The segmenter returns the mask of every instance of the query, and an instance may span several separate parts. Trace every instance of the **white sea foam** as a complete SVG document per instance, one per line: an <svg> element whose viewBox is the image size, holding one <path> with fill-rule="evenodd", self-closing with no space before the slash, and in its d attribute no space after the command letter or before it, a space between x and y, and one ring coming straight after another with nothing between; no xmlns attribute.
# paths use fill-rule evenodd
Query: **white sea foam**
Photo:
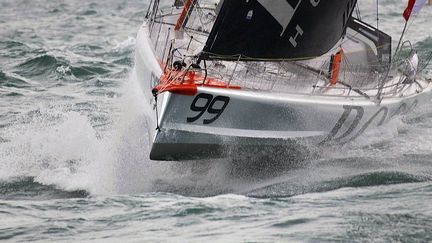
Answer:
<svg viewBox="0 0 432 243"><path fill-rule="evenodd" d="M36 181L45 184L53 184L65 189L71 190L78 189L88 189L91 191L110 191L111 185L105 181L111 176L100 172L99 167L104 166L103 162L107 160L104 141L99 139L94 129L91 125L87 117L75 112L66 112L60 107L52 109L40 108L40 114L35 118L30 119L27 123L21 123L15 124L7 128L4 134L5 139L11 141L0 144L0 158L2 158L0 165L0 179L5 180L18 177L34 177ZM92 188L91 185L99 184L98 188Z"/></svg>
<svg viewBox="0 0 432 243"><path fill-rule="evenodd" d="M127 49L134 46L136 43L136 39L133 37L127 37L129 38L121 42L113 42L115 43L115 47L113 48L115 51L119 51L122 50Z"/></svg>

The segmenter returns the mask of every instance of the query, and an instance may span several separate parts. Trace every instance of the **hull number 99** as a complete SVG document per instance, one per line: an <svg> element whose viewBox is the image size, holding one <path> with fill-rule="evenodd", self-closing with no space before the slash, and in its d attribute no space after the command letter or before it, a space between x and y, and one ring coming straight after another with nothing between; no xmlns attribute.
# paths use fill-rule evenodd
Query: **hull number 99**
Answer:
<svg viewBox="0 0 432 243"><path fill-rule="evenodd" d="M190 110L198 114L192 117L187 117L187 122L190 123L194 122L201 118L205 113L207 113L214 116L207 119L203 119L203 124L210 124L217 120L222 114L229 103L230 98L226 96L214 96L210 94L200 93L194 99L190 107Z"/></svg>

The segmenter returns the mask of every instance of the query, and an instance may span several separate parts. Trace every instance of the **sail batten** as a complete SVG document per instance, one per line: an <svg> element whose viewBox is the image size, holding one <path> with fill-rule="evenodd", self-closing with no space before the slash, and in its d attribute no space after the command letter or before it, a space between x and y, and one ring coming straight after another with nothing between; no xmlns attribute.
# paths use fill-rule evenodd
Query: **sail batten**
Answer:
<svg viewBox="0 0 432 243"><path fill-rule="evenodd" d="M284 59L314 57L324 54L334 46L345 33L346 27L357 0L328 0L324 1L318 0L224 0L221 6L217 18L203 51L202 59L217 59L236 60L240 56L255 60Z"/></svg>

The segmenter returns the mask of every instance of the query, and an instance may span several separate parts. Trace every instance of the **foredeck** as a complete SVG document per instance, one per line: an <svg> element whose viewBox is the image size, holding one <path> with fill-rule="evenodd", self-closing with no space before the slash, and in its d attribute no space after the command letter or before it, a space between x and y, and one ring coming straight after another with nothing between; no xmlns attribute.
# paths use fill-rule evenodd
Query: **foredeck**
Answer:
<svg viewBox="0 0 432 243"><path fill-rule="evenodd" d="M341 43L327 54L320 57L304 60L271 60L265 61L241 60L240 55L238 61L225 61L221 60L205 61L198 67L194 65L207 40L209 34L216 18L217 4L207 0L207 4L196 5L194 10L188 17L188 24L180 31L175 30L179 19L183 12L181 7L170 7L160 8L147 18L147 24L150 37L157 58L165 73L173 72L173 66L176 61L185 66L182 70L175 70L177 78L165 80L165 84L184 84L184 78L188 76L188 72L195 72L194 76L203 80L194 80L196 84L207 84L206 79L216 80L229 86L240 87L245 90L251 90L314 95L344 96L351 97L359 96L367 98L375 97L381 92L382 97L407 96L416 94L428 86L430 82L422 79L418 82L411 79L407 65L402 57L393 70L389 73L386 67L376 62L354 62L350 56L354 55L357 50L352 52L347 51L343 60L337 70L332 69L331 55L351 39L347 36L345 42ZM337 82L330 82L335 71L337 71ZM349 44L352 48L354 42ZM361 45L356 47L362 49Z"/></svg>

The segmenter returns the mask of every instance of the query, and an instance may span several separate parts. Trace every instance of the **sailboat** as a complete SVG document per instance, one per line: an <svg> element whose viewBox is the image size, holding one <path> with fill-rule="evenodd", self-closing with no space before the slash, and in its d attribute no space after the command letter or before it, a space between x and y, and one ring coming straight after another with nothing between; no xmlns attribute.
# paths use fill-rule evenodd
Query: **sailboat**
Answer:
<svg viewBox="0 0 432 243"><path fill-rule="evenodd" d="M172 160L176 161L226 157L233 153L253 153L257 150L272 153L305 143L311 146L324 146L347 143L359 137L368 129L385 125L391 119L409 113L417 107L431 102L432 80L423 76L421 71L427 66L431 58L430 52L421 54L415 51L409 41L399 42L396 55L392 55L392 38L377 28L361 20L356 0L199 0L151 0L145 20L138 32L135 63L133 74L140 84L146 103L148 131L151 149L149 157L153 160Z"/></svg>

